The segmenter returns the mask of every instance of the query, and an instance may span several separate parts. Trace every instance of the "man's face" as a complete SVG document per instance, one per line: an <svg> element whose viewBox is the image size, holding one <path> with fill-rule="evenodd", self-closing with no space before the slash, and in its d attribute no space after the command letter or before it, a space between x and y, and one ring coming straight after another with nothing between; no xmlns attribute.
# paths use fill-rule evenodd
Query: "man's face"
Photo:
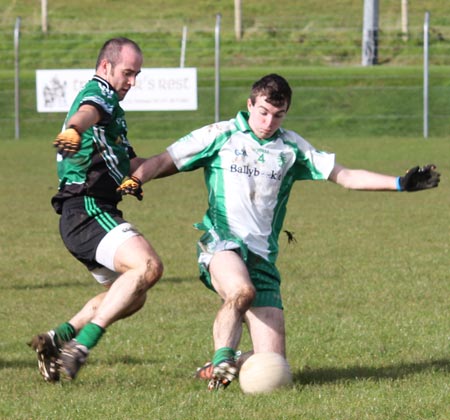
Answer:
<svg viewBox="0 0 450 420"><path fill-rule="evenodd" d="M257 96L255 100L255 104L252 104L250 99L248 99L247 104L248 110L250 114L248 122L250 127L259 139L267 139L271 137L281 125L287 113L287 103L280 107L274 106L267 102L266 101L266 96Z"/></svg>
<svg viewBox="0 0 450 420"><path fill-rule="evenodd" d="M125 44L122 48L120 55L121 58L114 68L111 63L105 60L101 65L101 67L104 72L103 78L108 81L118 94L119 100L123 100L126 95L131 88L131 87L135 85L137 76L140 72L143 61L141 54L139 54L131 47Z"/></svg>

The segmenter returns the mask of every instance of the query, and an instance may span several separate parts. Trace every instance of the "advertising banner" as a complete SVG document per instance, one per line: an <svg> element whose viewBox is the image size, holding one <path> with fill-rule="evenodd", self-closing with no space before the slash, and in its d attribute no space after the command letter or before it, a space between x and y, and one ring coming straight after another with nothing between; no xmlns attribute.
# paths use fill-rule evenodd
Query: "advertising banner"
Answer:
<svg viewBox="0 0 450 420"><path fill-rule="evenodd" d="M136 84L128 93L121 105L125 111L156 111L197 110L197 68L143 68L136 80ZM67 112L75 97L82 88L93 76L96 71L87 69L57 69L53 70L36 70L36 86L37 112Z"/></svg>

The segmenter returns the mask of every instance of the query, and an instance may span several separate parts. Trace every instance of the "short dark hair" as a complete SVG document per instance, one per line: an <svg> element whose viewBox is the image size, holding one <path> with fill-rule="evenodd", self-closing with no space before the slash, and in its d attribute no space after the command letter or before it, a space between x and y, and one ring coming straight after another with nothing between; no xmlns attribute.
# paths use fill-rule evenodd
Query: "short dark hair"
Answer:
<svg viewBox="0 0 450 420"><path fill-rule="evenodd" d="M278 107L287 104L287 110L290 107L292 95L292 91L287 81L282 76L275 74L269 74L260 79L253 84L250 95L250 100L254 106L257 96L265 96L268 103Z"/></svg>
<svg viewBox="0 0 450 420"><path fill-rule="evenodd" d="M99 67L102 60L105 59L112 64L113 68L119 62L120 58L120 53L124 45L128 45L132 47L138 54L142 55L142 52L138 44L130 39L123 37L116 37L118 38L113 38L106 41L99 52L96 65L96 69Z"/></svg>

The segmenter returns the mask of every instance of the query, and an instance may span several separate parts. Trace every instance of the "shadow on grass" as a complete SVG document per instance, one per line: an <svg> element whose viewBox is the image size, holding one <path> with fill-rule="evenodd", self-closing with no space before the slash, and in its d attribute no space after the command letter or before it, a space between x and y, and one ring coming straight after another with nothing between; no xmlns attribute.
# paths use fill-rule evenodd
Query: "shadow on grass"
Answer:
<svg viewBox="0 0 450 420"><path fill-rule="evenodd" d="M47 282L36 284L12 284L0 286L0 290L35 290L51 288L59 288L82 287L86 287L87 283L86 281L65 281L63 282Z"/></svg>
<svg viewBox="0 0 450 420"><path fill-rule="evenodd" d="M105 364L108 366L118 364L131 365L129 366L136 365L142 365L140 366L149 365L153 365L157 364L162 363L162 358L152 357L136 357L125 355L112 355L114 356L109 356L105 358L98 358L94 360L89 360L89 363L93 365L100 365Z"/></svg>
<svg viewBox="0 0 450 420"><path fill-rule="evenodd" d="M3 369L11 369L32 368L36 368L37 370L37 360L35 356L35 354L30 353L30 358L26 360L5 360L1 358L0 359L0 370Z"/></svg>
<svg viewBox="0 0 450 420"><path fill-rule="evenodd" d="M381 381L386 380L398 380L408 376L428 371L437 371L446 373L450 373L450 359L438 359L422 362L394 365L383 367L361 367L314 369L308 368L294 373L293 378L294 384L318 386L336 383L346 383L367 380ZM147 365L156 365L161 363L160 359L153 357L145 358L138 358L130 356L116 355L118 356L110 356L106 359L94 359L89 361L89 365L98 367L103 365L107 368L117 365L139 366L143 367ZM35 358L30 356L28 360L18 360L10 361L0 358L0 370L5 369L20 369L25 368L37 371L37 364Z"/></svg>
<svg viewBox="0 0 450 420"><path fill-rule="evenodd" d="M379 381L387 379L391 379L395 380L426 371L438 371L450 373L450 359L436 359L427 361L412 363L405 363L381 367L374 367L354 366L346 368L322 368L314 369L306 367L301 371L294 372L293 379L295 383L306 385L320 385L329 383L355 381L369 379Z"/></svg>
<svg viewBox="0 0 450 420"><path fill-rule="evenodd" d="M107 366L118 364L133 365L154 365L162 362L162 360L154 357L144 357L140 358L123 355L124 356L119 355L115 356L111 356L106 358L91 358L89 361L89 365L101 365L105 364ZM0 357L0 370L3 369L37 368L37 360L34 351L29 352L30 357L26 359L14 360L6 360Z"/></svg>
<svg viewBox="0 0 450 420"><path fill-rule="evenodd" d="M49 282L45 282L37 284L16 284L0 285L0 290L35 290L51 288L60 288L83 287L89 286L96 283L94 279L86 272L86 280L80 281ZM163 282L167 282L179 284L181 283L198 280L197 277L193 277L163 277L159 282L161 285ZM93 283L90 283L91 278Z"/></svg>

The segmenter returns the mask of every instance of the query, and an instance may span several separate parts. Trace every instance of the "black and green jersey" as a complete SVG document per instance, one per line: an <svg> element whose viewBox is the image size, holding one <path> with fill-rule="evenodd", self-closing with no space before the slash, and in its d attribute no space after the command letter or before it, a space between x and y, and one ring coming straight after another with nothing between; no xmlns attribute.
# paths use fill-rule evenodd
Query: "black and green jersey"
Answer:
<svg viewBox="0 0 450 420"><path fill-rule="evenodd" d="M122 197L115 191L125 176L129 175L130 167L130 160L136 156L127 138L127 127L123 110L119 104L119 100L116 92L108 82L98 76L94 76L79 93L73 103L64 123L64 130L68 120L78 110L81 105L87 104L95 106L101 114L101 121L83 133L82 138L81 149L73 156L64 158L57 153L57 169L59 180L58 192L52 199L52 204L56 212L60 214L63 201L70 197L86 195L117 203Z"/></svg>

